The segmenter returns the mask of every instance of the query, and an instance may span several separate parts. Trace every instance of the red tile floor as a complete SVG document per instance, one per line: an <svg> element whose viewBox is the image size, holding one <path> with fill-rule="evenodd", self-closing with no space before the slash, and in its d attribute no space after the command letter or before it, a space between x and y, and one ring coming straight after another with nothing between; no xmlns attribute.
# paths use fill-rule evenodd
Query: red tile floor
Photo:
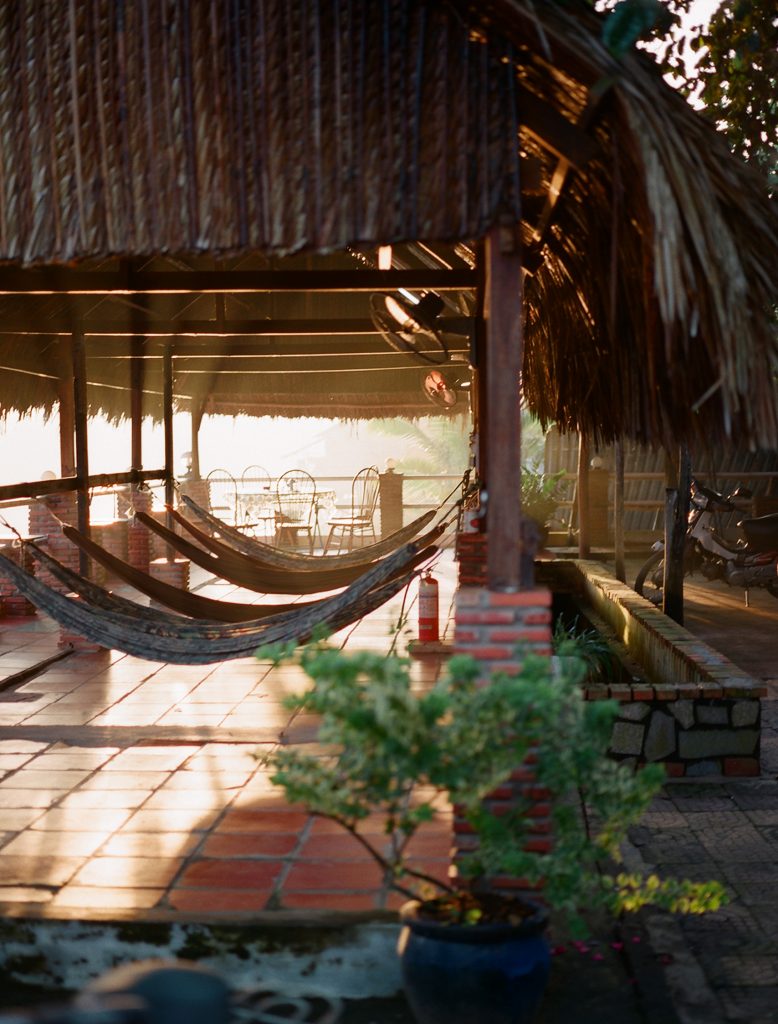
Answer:
<svg viewBox="0 0 778 1024"><path fill-rule="evenodd" d="M287 804L255 757L280 742L314 744L317 722L308 715L292 717L281 701L304 682L298 666L274 667L250 658L202 667L165 666L112 651L72 654L37 676L0 692L0 914L73 918L119 917L240 919L262 909L378 910L397 906L398 896L388 892L375 863L357 842L333 824ZM58 630L49 619L39 616L0 620L0 682L58 651ZM332 639L348 649L387 649L403 605L402 595ZM451 819L446 808L414 841L419 868L433 875L447 875ZM444 551L435 573L441 581L441 607L445 621L452 603L454 576L450 554ZM414 660L413 677L418 687L432 684L441 666L437 657ZM213 581L199 590L212 596L247 595ZM405 602L413 635L415 583ZM368 819L365 831L378 828Z"/></svg>

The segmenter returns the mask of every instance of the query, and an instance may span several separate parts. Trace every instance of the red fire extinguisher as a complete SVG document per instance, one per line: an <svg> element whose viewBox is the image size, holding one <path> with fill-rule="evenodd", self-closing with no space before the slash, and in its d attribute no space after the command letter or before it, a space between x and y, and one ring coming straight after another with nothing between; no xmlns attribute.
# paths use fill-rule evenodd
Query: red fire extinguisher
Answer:
<svg viewBox="0 0 778 1024"><path fill-rule="evenodd" d="M438 583L427 570L419 581L418 600L418 640L424 642L437 642L439 638L439 592Z"/></svg>

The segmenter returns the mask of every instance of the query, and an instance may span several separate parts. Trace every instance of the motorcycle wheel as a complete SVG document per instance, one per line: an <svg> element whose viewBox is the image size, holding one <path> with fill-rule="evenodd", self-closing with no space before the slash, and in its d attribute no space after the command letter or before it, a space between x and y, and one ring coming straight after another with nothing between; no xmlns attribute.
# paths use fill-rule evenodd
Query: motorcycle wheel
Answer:
<svg viewBox="0 0 778 1024"><path fill-rule="evenodd" d="M663 594L664 551L660 550L653 553L642 566L636 577L634 587L635 591L653 604L661 606Z"/></svg>
<svg viewBox="0 0 778 1024"><path fill-rule="evenodd" d="M772 583L767 586L768 593L775 598L778 599L778 581L774 582L776 583Z"/></svg>

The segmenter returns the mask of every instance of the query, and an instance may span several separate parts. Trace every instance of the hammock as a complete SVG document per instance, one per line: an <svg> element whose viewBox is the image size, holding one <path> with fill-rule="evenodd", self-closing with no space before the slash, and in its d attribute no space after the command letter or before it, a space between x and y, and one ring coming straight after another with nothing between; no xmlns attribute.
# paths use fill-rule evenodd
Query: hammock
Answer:
<svg viewBox="0 0 778 1024"><path fill-rule="evenodd" d="M414 539L434 518L437 510L427 512L409 524L376 543L364 546L352 552L332 555L311 555L307 553L283 550L242 533L236 528L225 523L199 505L188 495L182 494L181 500L193 514L223 541L244 554L280 568L303 568L344 567L365 564L389 554L398 547ZM431 534L426 536L429 543L434 543L434 538Z"/></svg>
<svg viewBox="0 0 778 1024"><path fill-rule="evenodd" d="M365 570L365 565L340 568L314 570L281 568L263 564L223 544L219 555L206 551L175 533L144 512L135 512L136 519L155 533L182 555L214 575L257 593L302 594L318 593L342 587L359 578Z"/></svg>
<svg viewBox="0 0 778 1024"><path fill-rule="evenodd" d="M22 541L34 559L40 564L69 591L91 604L109 611L125 612L150 621L165 621L179 623L187 620L183 615L143 605L111 592L81 576L61 563L33 541Z"/></svg>
<svg viewBox="0 0 778 1024"><path fill-rule="evenodd" d="M222 540L215 539L189 521L177 510L167 505L167 510L175 521L209 551L219 557L230 559L237 554L244 558L250 558L250 564L263 572L267 569L275 573L281 567L267 560L264 550L258 556L250 556ZM318 572L323 564L320 556L308 556L308 563L304 565L287 566L284 571L288 573ZM429 531L416 542L424 545L435 543L445 528L441 525ZM377 559L371 558L362 562L354 562L347 571L364 571L369 565L374 564ZM328 570L332 567L328 564L324 567ZM334 571L339 571L336 567Z"/></svg>
<svg viewBox="0 0 778 1024"><path fill-rule="evenodd" d="M216 600L187 591L157 579L130 565L109 552L71 526L63 523L62 530L64 535L97 562L142 593L184 615L200 620L237 623L248 622L287 611L316 607L323 600L268 605ZM411 569L431 556L436 548L430 547L411 557L411 562L403 567L403 571ZM74 581L81 581L91 587L95 586L61 566L62 570L70 576L62 581L77 593L81 593ZM89 593L83 593L84 597L89 600ZM145 607L130 602L134 607ZM421 548L421 542L417 542L416 548Z"/></svg>
<svg viewBox="0 0 778 1024"><path fill-rule="evenodd" d="M177 625L165 622L153 623L125 613L104 610L61 593L35 577L0 553L0 569L30 601L65 627L98 644L149 660L178 664L206 664L250 655L260 644L282 642L304 643L319 628L336 631L374 610L404 587L415 576L413 571L400 576L404 567L420 553L414 545L410 545L370 569L342 593L302 609L289 611L241 626L187 622Z"/></svg>
<svg viewBox="0 0 778 1024"><path fill-rule="evenodd" d="M295 608L306 607L315 602L266 605L222 601L202 596L157 579L118 558L70 525L62 524L62 531L64 535L103 567L145 595L183 615L202 620L207 619L222 622L247 622ZM78 587L62 579L64 584L77 593L81 593ZM88 594L80 595L89 600ZM78 580L84 579L77 575Z"/></svg>

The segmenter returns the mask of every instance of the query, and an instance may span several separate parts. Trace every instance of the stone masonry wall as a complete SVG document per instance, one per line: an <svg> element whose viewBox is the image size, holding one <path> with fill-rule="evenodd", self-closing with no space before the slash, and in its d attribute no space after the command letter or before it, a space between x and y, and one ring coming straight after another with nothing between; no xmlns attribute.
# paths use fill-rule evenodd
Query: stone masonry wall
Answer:
<svg viewBox="0 0 778 1024"><path fill-rule="evenodd" d="M631 657L638 662L647 680L638 683L586 687L587 700L610 697L620 702L620 712L614 727L611 752L617 759L663 763L670 776L755 776L759 774L761 710L761 698L767 694L764 686L622 583L599 563L580 561L573 564L583 602L591 606L625 644ZM567 572L572 562L560 571Z"/></svg>

